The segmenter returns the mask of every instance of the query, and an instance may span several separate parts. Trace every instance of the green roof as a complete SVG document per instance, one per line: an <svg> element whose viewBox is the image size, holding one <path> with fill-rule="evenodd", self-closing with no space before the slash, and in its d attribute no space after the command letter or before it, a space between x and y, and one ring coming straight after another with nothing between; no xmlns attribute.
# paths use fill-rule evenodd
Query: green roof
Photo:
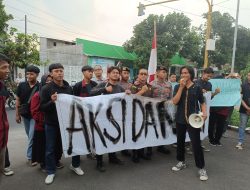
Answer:
<svg viewBox="0 0 250 190"><path fill-rule="evenodd" d="M173 65L185 65L186 63L185 57L184 59L182 56L180 56L178 52L170 59L170 64Z"/></svg>
<svg viewBox="0 0 250 190"><path fill-rule="evenodd" d="M83 54L87 55L88 56L92 56L99 57L116 59L123 60L132 60L132 61L137 59L137 57L135 53L130 53L126 51L123 47L119 46L112 45L96 42L77 38L76 40L76 44L78 45L82 44L83 46Z"/></svg>

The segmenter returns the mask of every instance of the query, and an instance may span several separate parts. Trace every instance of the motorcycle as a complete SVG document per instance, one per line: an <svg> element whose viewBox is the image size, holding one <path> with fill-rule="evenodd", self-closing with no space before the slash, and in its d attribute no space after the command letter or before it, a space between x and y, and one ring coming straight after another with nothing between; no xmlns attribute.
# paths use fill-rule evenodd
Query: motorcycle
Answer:
<svg viewBox="0 0 250 190"><path fill-rule="evenodd" d="M7 100L6 99L6 104L13 110L15 110L16 106L16 96L14 92L10 89L7 89L9 94L9 96Z"/></svg>

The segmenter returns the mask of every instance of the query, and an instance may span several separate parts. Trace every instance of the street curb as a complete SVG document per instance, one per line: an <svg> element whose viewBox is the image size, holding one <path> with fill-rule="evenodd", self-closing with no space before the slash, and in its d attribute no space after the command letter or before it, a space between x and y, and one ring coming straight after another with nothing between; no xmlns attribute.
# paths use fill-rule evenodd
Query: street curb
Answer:
<svg viewBox="0 0 250 190"><path fill-rule="evenodd" d="M234 131L238 131L238 126L228 125L228 127L229 129ZM245 131L248 133L250 133L250 128L246 128Z"/></svg>

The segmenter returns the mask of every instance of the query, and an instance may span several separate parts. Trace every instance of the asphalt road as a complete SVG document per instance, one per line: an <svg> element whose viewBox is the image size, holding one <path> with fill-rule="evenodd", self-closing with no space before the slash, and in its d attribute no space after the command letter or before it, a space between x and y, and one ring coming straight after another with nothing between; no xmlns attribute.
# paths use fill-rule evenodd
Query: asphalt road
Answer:
<svg viewBox="0 0 250 190"><path fill-rule="evenodd" d="M228 130L229 138L222 138L222 147L210 147L206 139L203 144L212 150L205 153L206 167L209 178L207 182L201 182L198 177L197 168L195 167L194 160L192 155L187 155L186 159L188 166L186 169L175 173L171 171L171 167L176 163L176 148L170 147L171 151L171 155L164 155L154 151L153 159L150 161L143 161L138 164L133 163L130 159L122 156L118 154L121 159L125 161L124 166L119 166L108 164L106 155L104 158L107 171L103 173L98 172L95 168L97 162L87 159L85 155L81 157L81 166L85 173L83 176L78 176L68 169L72 159L63 159L62 161L66 166L62 169L57 171L54 183L48 186L44 182L46 175L37 167L31 167L26 164L26 137L24 127L15 123L15 115L14 111L8 110L10 126L9 141L8 145L10 154L11 166L15 172L15 175L10 177L2 176L0 183L0 190L13 190L17 189L34 190L43 190L41 189L56 190L78 190L82 189L87 190L161 190L165 189L174 190L184 190L188 189L197 190L250 190L250 142L249 135L246 136L247 140L246 145L244 150L240 151L235 148L237 141L237 132Z"/></svg>

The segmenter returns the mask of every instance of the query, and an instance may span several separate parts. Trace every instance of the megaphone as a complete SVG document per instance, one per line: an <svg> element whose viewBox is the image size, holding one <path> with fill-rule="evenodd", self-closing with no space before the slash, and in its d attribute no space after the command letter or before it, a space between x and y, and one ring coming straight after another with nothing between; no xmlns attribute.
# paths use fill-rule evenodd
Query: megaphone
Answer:
<svg viewBox="0 0 250 190"><path fill-rule="evenodd" d="M202 112L198 113L200 114L192 114L190 115L188 120L190 125L194 128L202 128L202 127L204 124L204 120L202 116Z"/></svg>

